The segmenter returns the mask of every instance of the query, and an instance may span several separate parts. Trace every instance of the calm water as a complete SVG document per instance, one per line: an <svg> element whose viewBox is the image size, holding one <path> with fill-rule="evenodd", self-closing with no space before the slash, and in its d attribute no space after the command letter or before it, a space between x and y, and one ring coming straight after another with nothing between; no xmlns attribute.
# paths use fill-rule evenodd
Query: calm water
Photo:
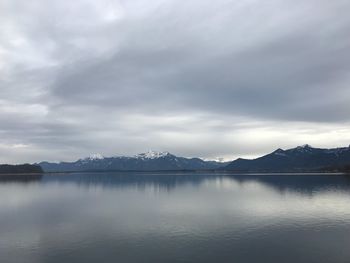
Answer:
<svg viewBox="0 0 350 263"><path fill-rule="evenodd" d="M331 262L350 262L350 177L340 176L302 176L298 175L280 176L257 176L198 174L80 174L22 177L0 177L0 259L1 263L82 262L235 262Z"/></svg>

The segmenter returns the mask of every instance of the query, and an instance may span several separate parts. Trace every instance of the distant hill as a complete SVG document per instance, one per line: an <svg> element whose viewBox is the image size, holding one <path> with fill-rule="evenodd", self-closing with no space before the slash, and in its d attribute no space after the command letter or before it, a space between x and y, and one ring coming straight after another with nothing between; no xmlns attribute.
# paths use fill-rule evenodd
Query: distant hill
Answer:
<svg viewBox="0 0 350 263"><path fill-rule="evenodd" d="M0 174L36 174L43 173L43 172L42 168L38 165L25 164L19 165L14 165L2 164L4 165L0 165Z"/></svg>
<svg viewBox="0 0 350 263"><path fill-rule="evenodd" d="M98 154L93 155L87 158L81 159L74 162L62 162L58 163L42 162L39 164L45 172L65 172L88 171L144 171L177 170L200 170L215 169L223 167L227 165L227 163L222 163L214 161L205 161L199 158L191 158L179 157L167 152L158 152L151 151L133 156L104 157Z"/></svg>
<svg viewBox="0 0 350 263"><path fill-rule="evenodd" d="M240 158L232 162L224 168L226 170L240 172L296 172L329 171L350 171L350 146L348 147L328 149L314 148L309 145L303 145L288 150L278 149L275 151L262 157L250 160Z"/></svg>

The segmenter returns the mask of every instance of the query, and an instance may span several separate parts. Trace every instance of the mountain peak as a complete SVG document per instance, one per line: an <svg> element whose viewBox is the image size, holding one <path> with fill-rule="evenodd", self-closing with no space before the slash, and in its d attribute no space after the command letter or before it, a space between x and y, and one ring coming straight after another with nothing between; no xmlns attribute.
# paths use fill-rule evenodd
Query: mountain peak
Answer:
<svg viewBox="0 0 350 263"><path fill-rule="evenodd" d="M308 144L304 144L304 145L296 147L300 149L300 148L303 149L307 149L314 148L312 146Z"/></svg>
<svg viewBox="0 0 350 263"><path fill-rule="evenodd" d="M147 159L155 159L165 157L171 155L169 152L162 152L149 150L148 152L142 153L139 154L135 156L136 158Z"/></svg>
<svg viewBox="0 0 350 263"><path fill-rule="evenodd" d="M272 153L272 154L282 156L286 156L285 151L283 149L279 148Z"/></svg>
<svg viewBox="0 0 350 263"><path fill-rule="evenodd" d="M311 145L307 144L303 144L305 145L298 146L295 148L291 149L292 151L303 152L303 153L306 152L312 152L313 148L314 149Z"/></svg>
<svg viewBox="0 0 350 263"><path fill-rule="evenodd" d="M93 153L95 154L90 154L89 157L88 157L85 159L92 160L97 160L104 159L104 156L98 153Z"/></svg>

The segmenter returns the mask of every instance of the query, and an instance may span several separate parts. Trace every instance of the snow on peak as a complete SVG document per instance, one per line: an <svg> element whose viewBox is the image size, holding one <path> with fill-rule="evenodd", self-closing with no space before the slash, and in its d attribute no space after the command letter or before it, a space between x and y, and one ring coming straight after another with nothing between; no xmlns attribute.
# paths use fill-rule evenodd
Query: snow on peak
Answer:
<svg viewBox="0 0 350 263"><path fill-rule="evenodd" d="M139 154L135 156L136 158L147 159L155 159L164 157L170 155L170 153L168 152L161 152L149 150L148 152Z"/></svg>
<svg viewBox="0 0 350 263"><path fill-rule="evenodd" d="M308 151L314 148L308 144L304 144L304 145L296 147L295 149L301 151Z"/></svg>
<svg viewBox="0 0 350 263"><path fill-rule="evenodd" d="M280 148L279 148L273 152L274 155L283 156L287 156L284 150Z"/></svg>
<svg viewBox="0 0 350 263"><path fill-rule="evenodd" d="M98 153L93 153L95 154L91 154L87 159L92 160L97 160L104 159L104 156Z"/></svg>

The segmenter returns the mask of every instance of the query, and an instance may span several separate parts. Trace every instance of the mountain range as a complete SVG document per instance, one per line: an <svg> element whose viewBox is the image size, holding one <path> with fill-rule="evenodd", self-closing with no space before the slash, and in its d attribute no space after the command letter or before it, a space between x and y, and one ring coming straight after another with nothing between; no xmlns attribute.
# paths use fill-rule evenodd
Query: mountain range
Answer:
<svg viewBox="0 0 350 263"><path fill-rule="evenodd" d="M344 171L350 171L350 146L346 147L327 149L317 148L307 145L300 146L286 150L278 149L264 156L254 159L245 159L239 158L231 162L206 161L199 158L191 158L179 157L167 152L157 152L151 151L133 156L125 156L107 157L97 154L92 155L86 158L80 159L74 162L62 162L56 163L44 162L38 163L45 172L67 172L90 171L153 171L186 170L215 170L237 172L319 172L332 171L330 172Z"/></svg>
<svg viewBox="0 0 350 263"><path fill-rule="evenodd" d="M334 148L330 149L314 148L307 144L305 145L296 147L288 150L278 149L271 153L255 159L244 159L240 158L232 162L223 169L238 172L298 172L341 171L350 171L350 147Z"/></svg>
<svg viewBox="0 0 350 263"><path fill-rule="evenodd" d="M155 171L178 170L213 170L222 168L228 164L214 161L206 161L199 158L191 158L179 157L167 152L162 152L148 151L150 152L143 153L133 156L127 156L105 157L99 154L94 154L89 157L78 160L74 162L63 162L57 163L43 162L39 163L45 172L66 172L89 171Z"/></svg>

